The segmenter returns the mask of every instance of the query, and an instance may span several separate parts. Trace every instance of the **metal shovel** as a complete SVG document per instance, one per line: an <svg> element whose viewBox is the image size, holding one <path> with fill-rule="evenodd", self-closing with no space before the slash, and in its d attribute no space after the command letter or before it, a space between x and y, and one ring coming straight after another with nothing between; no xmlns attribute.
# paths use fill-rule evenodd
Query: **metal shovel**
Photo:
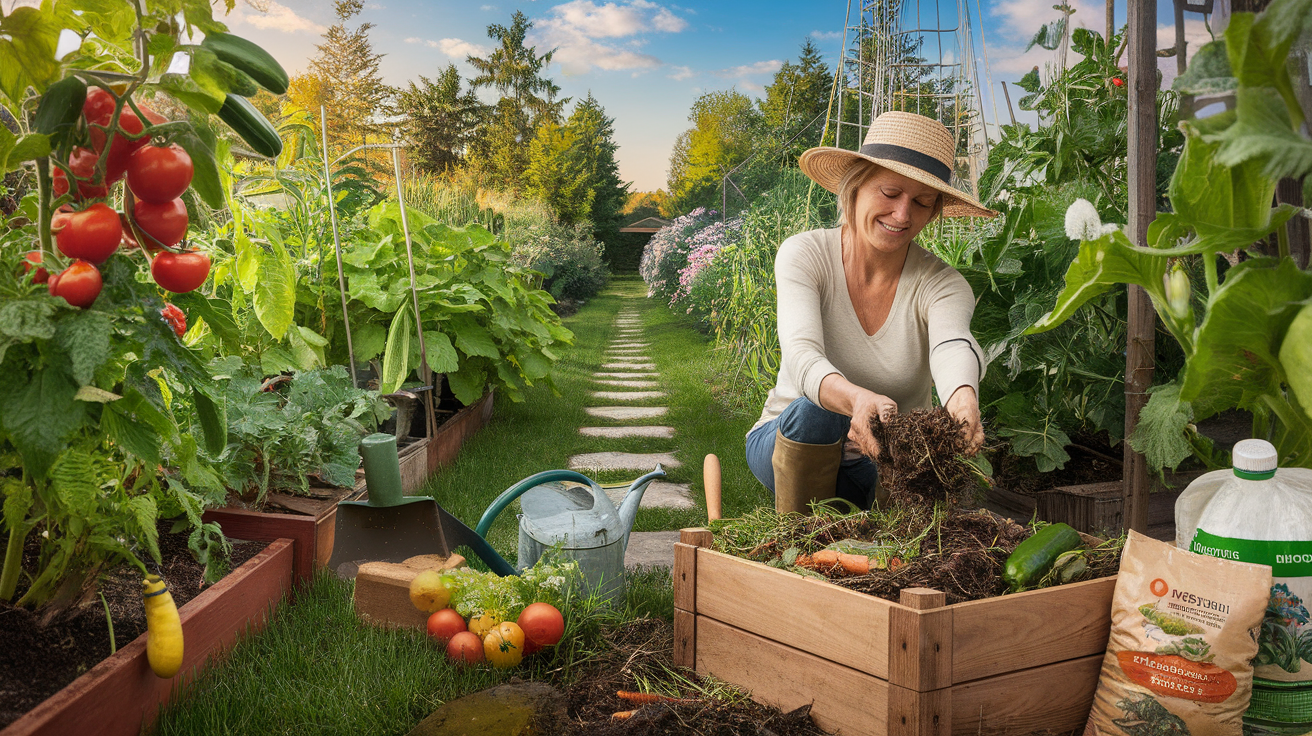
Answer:
<svg viewBox="0 0 1312 736"><path fill-rule="evenodd" d="M466 545L498 575L513 575L516 571L483 538L443 509L430 496L407 496L403 494L395 435L377 433L365 437L360 444L369 500L339 502L336 515L334 547L328 567L342 577L353 577L360 563L376 561L400 562L419 555L432 554L448 556L460 545Z"/></svg>

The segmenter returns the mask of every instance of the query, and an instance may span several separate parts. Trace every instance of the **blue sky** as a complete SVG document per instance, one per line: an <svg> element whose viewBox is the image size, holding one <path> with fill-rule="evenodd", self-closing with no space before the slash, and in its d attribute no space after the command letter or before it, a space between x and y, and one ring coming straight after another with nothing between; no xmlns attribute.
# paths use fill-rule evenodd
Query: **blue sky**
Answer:
<svg viewBox="0 0 1312 736"><path fill-rule="evenodd" d="M670 150L678 134L688 127L687 114L691 103L703 92L732 87L757 96L783 61L796 58L803 40L810 35L831 65L840 55L847 0L682 0L683 5L654 0L539 0L515 2L504 0L366 0L365 11L351 22L371 22L374 50L386 54L380 64L385 82L399 86L421 74L432 76L452 61L468 76L465 55L486 53L490 43L485 30L489 23L509 24L512 11L520 9L536 23L529 40L541 50L558 49L550 71L566 96L581 97L591 91L615 120L621 175L638 191L664 187ZM993 89L1000 90L1001 80L1015 81L1032 67L1051 61L1054 55L1037 47L1026 54L1023 47L1040 25L1057 17L1052 0L960 0L968 5L975 31L974 50L978 58L987 46ZM324 29L335 21L329 0L238 0L237 9L225 19L233 32L259 42L293 72L305 70ZM1103 30L1105 5L1097 0L1073 0L1075 24ZM1172 13L1169 0L1159 0L1159 49L1173 44ZM1191 39L1206 38L1200 15L1185 23ZM938 0L947 14L956 15L954 0ZM992 123L992 100L985 96L985 117ZM1162 70L1172 74L1175 61L1166 59ZM1118 24L1124 20L1124 0L1119 1ZM918 0L926 8L936 0ZM1007 115L1000 98L997 108Z"/></svg>

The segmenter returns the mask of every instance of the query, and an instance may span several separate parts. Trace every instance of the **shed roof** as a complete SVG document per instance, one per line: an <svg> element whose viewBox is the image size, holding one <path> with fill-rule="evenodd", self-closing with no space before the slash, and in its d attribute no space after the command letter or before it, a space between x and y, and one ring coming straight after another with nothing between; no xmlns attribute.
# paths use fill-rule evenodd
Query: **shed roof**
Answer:
<svg viewBox="0 0 1312 736"><path fill-rule="evenodd" d="M669 225L670 221L655 217L647 217L620 229L621 233L653 233L664 227Z"/></svg>

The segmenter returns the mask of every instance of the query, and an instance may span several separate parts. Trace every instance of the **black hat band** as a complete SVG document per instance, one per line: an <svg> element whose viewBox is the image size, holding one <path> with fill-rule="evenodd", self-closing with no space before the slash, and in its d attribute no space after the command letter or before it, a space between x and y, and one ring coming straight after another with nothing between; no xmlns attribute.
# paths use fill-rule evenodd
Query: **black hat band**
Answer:
<svg viewBox="0 0 1312 736"><path fill-rule="evenodd" d="M873 143L864 144L857 152L864 156L898 162L912 166L936 177L946 183L950 182L951 169L936 158L910 148L891 144Z"/></svg>

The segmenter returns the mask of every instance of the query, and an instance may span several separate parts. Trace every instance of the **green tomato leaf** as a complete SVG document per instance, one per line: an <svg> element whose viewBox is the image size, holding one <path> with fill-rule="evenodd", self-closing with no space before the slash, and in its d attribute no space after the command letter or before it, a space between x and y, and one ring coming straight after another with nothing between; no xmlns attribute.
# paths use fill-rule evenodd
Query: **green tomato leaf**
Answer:
<svg viewBox="0 0 1312 736"><path fill-rule="evenodd" d="M175 136L174 141L187 152L193 162L193 177L191 186L204 203L215 209L222 209L226 203L226 192L220 175L212 141L206 141L198 133L190 132Z"/></svg>
<svg viewBox="0 0 1312 736"><path fill-rule="evenodd" d="M38 103L36 112L33 118L32 129L36 132L49 136L53 135L64 136L76 128L87 94L87 84L75 76L69 76L49 86Z"/></svg>
<svg viewBox="0 0 1312 736"><path fill-rule="evenodd" d="M28 512L32 505L33 498L30 486L13 477L5 477L0 482L0 491L4 495L3 510L3 517L6 528L11 530L26 529L25 521Z"/></svg>
<svg viewBox="0 0 1312 736"><path fill-rule="evenodd" d="M56 458L66 447L67 440L83 425L86 415L86 404L75 399L78 388L65 371L52 367L30 374L10 371L0 375L0 425L22 458L24 468L35 478L40 480L45 478Z"/></svg>
<svg viewBox="0 0 1312 736"><path fill-rule="evenodd" d="M285 372L295 371L299 369L295 356L289 351L281 346L275 345L263 351L260 355L260 368L267 375L274 375Z"/></svg>
<svg viewBox="0 0 1312 736"><path fill-rule="evenodd" d="M21 107L29 87L35 88L38 93L43 93L49 85L59 79L62 67L54 57L60 34L64 27L77 28L79 23L69 4L46 2L40 8L20 7L12 9L9 15L0 18L0 92L8 98L10 109L16 110Z"/></svg>
<svg viewBox="0 0 1312 736"><path fill-rule="evenodd" d="M398 390L411 372L409 358L411 337L414 333L414 322L409 306L405 304L395 316L389 330L383 361L379 385L379 394L391 394Z"/></svg>
<svg viewBox="0 0 1312 736"><path fill-rule="evenodd" d="M1013 452L1019 457L1033 457L1040 472L1049 472L1063 467L1070 457L1064 448L1070 444L1070 439L1062 429L1049 418L1044 418L1027 428L1006 428L999 430L999 434L1009 438Z"/></svg>
<svg viewBox="0 0 1312 736"><path fill-rule="evenodd" d="M51 468L50 477L52 487L58 500L67 510L69 515L84 519L93 518L101 494L93 458L81 450L69 450L61 455L57 463Z"/></svg>
<svg viewBox="0 0 1312 736"><path fill-rule="evenodd" d="M1196 420L1200 420L1232 407L1248 409L1259 408L1263 394L1279 395L1284 375L1277 355L1291 323L1302 308L1302 302L1312 296L1312 273L1300 271L1289 258L1277 263L1267 259L1245 261L1227 271L1225 280L1211 298L1195 341L1195 351L1186 364L1180 395L1181 400L1191 402Z"/></svg>
<svg viewBox="0 0 1312 736"><path fill-rule="evenodd" d="M1194 453L1186 437L1187 428L1192 419L1192 410L1189 402L1180 401L1180 385L1173 382L1149 388L1150 399L1141 411L1138 423L1130 441L1134 450L1144 455L1151 468L1175 468Z"/></svg>
<svg viewBox="0 0 1312 736"><path fill-rule="evenodd" d="M82 311L61 321L56 331L56 341L69 357L69 372L80 387L91 383L96 371L110 358L110 338L114 328L108 315L95 311Z"/></svg>
<svg viewBox="0 0 1312 736"><path fill-rule="evenodd" d="M109 438L125 451L139 459L148 469L157 467L162 463L161 438L146 422L137 420L133 412L132 399L126 398L107 405L102 413L101 420L101 428Z"/></svg>
<svg viewBox="0 0 1312 736"><path fill-rule="evenodd" d="M156 502L152 496L143 494L128 499L126 505L135 523L138 533L137 538L145 541L147 550L153 560L158 564L161 560L158 542L158 530L157 525L158 511Z"/></svg>
<svg viewBox="0 0 1312 736"><path fill-rule="evenodd" d="M294 265L284 248L278 242L271 242L271 253L263 253L259 265L259 276L255 284L253 304L258 319L272 337L282 340L294 320L296 276Z"/></svg>
<svg viewBox="0 0 1312 736"><path fill-rule="evenodd" d="M34 298L9 301L0 306L0 334L22 341L41 340L48 340L54 337L57 325L54 316L58 308L52 298Z"/></svg>
<svg viewBox="0 0 1312 736"><path fill-rule="evenodd" d="M1143 286L1158 302L1163 295L1163 278L1167 263L1167 259L1137 251L1121 230L1092 241L1082 241L1078 254L1067 270L1064 287L1051 311L1026 330L1024 334L1035 334L1047 331L1063 323L1084 304L1119 284L1128 283Z"/></svg>
<svg viewBox="0 0 1312 736"><path fill-rule="evenodd" d="M1279 353L1279 359L1285 376L1291 389L1303 407L1312 407L1312 302L1303 306L1292 321L1283 339Z"/></svg>

